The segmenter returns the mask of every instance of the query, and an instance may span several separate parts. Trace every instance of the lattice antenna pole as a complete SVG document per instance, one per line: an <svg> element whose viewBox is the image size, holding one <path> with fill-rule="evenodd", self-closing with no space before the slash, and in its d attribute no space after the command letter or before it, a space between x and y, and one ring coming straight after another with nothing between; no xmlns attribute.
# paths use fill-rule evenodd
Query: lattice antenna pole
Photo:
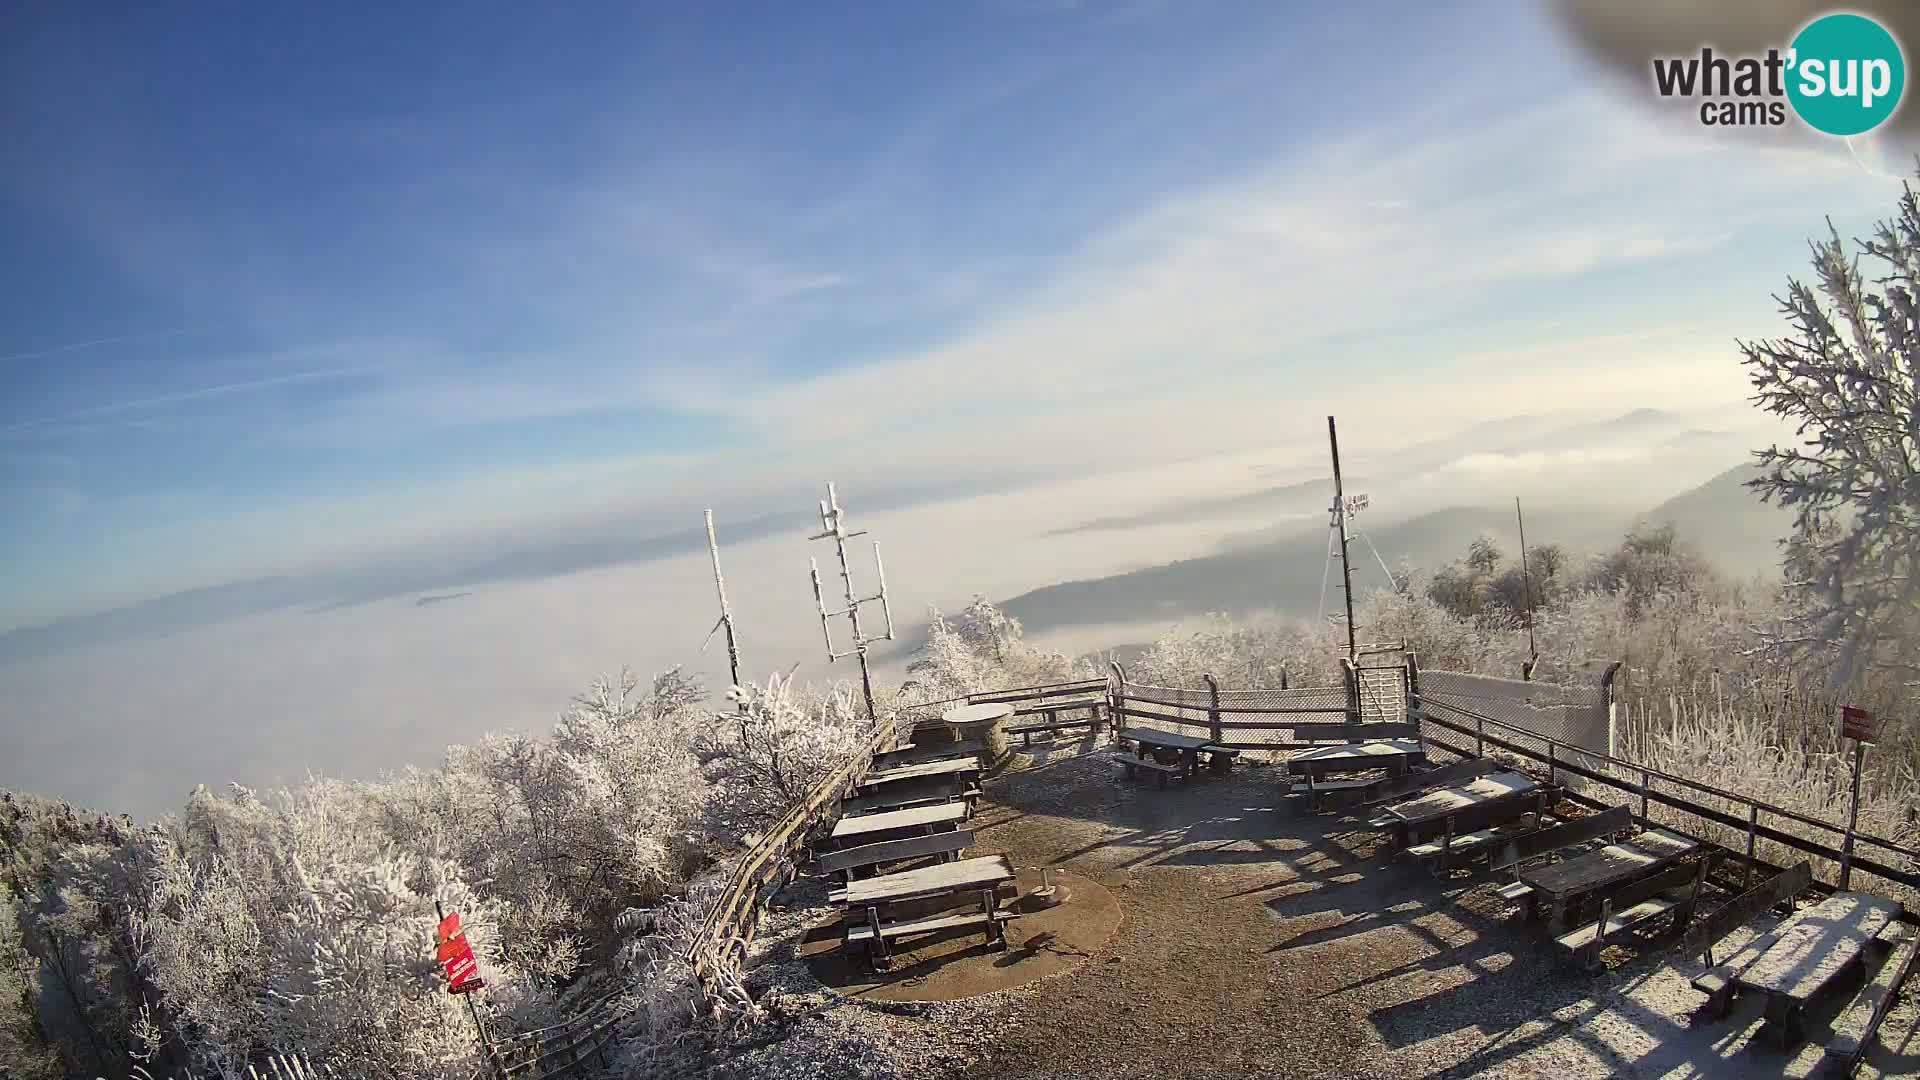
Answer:
<svg viewBox="0 0 1920 1080"><path fill-rule="evenodd" d="M1335 491L1333 508L1334 526L1338 531L1339 547L1343 573L1343 591L1345 602L1347 639L1349 648L1348 658L1353 661L1357 656L1356 632L1353 604L1351 576L1346 525L1347 511L1344 495L1334 416L1328 416L1328 426Z"/></svg>
<svg viewBox="0 0 1920 1080"><path fill-rule="evenodd" d="M736 687L741 685L739 652L734 618L731 612L720 563L720 554L715 531L712 511L708 508L705 512L705 522L720 613L717 629L724 629L729 660L731 683ZM747 705L742 701L740 708L744 711Z"/></svg>
<svg viewBox="0 0 1920 1080"><path fill-rule="evenodd" d="M816 560L810 559L810 571L825 642L830 662L849 656L856 657L860 666L863 694L870 722L877 722L867 652L869 642L895 639L880 552L876 540L873 548L879 591L872 596L860 597L856 594L845 541L866 535L864 531L848 532L845 527L843 510L838 503L836 485L828 482L828 498L819 502L822 530L810 540L833 539L843 581L845 608L839 611L828 611ZM860 619L860 605L876 601L881 604L886 630L883 635L871 638L865 636ZM831 631L831 619L843 615L848 617L853 646L845 652L836 651Z"/></svg>

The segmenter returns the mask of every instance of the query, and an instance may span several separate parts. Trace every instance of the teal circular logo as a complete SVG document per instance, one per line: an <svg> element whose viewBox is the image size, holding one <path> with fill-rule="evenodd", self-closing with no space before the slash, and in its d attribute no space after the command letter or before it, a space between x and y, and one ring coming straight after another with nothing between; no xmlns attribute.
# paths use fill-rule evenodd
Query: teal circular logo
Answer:
<svg viewBox="0 0 1920 1080"><path fill-rule="evenodd" d="M1788 97L1796 113L1812 128L1831 135L1850 136L1868 132L1888 119L1900 104L1905 82L1904 58L1897 40L1875 20L1855 14L1841 13L1820 17L1803 28L1791 43Z"/></svg>

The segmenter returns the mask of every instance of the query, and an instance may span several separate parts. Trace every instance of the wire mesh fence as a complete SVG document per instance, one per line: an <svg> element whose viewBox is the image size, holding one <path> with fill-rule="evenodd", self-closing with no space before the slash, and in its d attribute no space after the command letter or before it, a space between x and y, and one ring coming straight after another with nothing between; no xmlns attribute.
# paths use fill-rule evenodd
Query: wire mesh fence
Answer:
<svg viewBox="0 0 1920 1080"><path fill-rule="evenodd" d="M1546 683L1443 671L1422 671L1419 675L1419 692L1423 706L1460 709L1465 714L1485 716L1512 727L1504 733L1510 740L1543 757L1554 743L1566 747L1575 764L1601 771L1613 749L1612 710L1607 689L1602 684ZM1569 779L1570 790L1582 791L1591 783L1578 775ZM1450 734L1441 741L1453 742L1457 739Z"/></svg>

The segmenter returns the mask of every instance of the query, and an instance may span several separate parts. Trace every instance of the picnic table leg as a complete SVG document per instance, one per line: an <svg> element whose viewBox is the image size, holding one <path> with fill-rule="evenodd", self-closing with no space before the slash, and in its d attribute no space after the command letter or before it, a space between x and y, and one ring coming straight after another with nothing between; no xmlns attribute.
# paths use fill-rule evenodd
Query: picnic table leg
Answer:
<svg viewBox="0 0 1920 1080"><path fill-rule="evenodd" d="M873 938L869 948L870 962L875 971L884 971L888 966L888 952L877 907L869 906L866 910L867 920L873 932Z"/></svg>
<svg viewBox="0 0 1920 1080"><path fill-rule="evenodd" d="M1555 896L1549 909L1548 932L1557 935L1564 932L1566 928L1565 924L1568 905L1568 898L1563 896Z"/></svg>
<svg viewBox="0 0 1920 1080"><path fill-rule="evenodd" d="M1770 994L1766 1008L1766 1019L1778 1049L1787 1050L1799 1044L1804 1038L1801 1003L1785 994Z"/></svg>

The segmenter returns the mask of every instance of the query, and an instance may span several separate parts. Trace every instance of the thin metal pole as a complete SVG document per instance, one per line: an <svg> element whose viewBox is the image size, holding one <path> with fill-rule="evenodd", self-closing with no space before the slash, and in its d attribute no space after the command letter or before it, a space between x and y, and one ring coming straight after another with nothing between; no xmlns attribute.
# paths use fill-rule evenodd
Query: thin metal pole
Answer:
<svg viewBox="0 0 1920 1080"><path fill-rule="evenodd" d="M499 1071L499 1063L492 1047L484 1025L481 1020L472 998L472 991L460 996L464 997L477 1033L483 1056L487 1062L489 1075L497 1075ZM436 899L435 908L439 923L444 923L446 916L441 900Z"/></svg>
<svg viewBox="0 0 1920 1080"><path fill-rule="evenodd" d="M1357 651L1347 533L1345 525L1346 512L1334 416L1328 416L1328 427L1336 495L1334 509L1335 522L1338 529L1339 544L1343 573L1343 592L1345 600L1346 624L1350 660L1357 659Z"/></svg>
<svg viewBox="0 0 1920 1080"><path fill-rule="evenodd" d="M1521 551L1523 574L1524 600L1526 607L1526 626L1529 644L1529 656L1530 662L1537 659L1537 650L1534 633L1534 600L1531 588L1530 570L1527 545L1524 528L1524 519L1519 498L1515 499Z"/></svg>
<svg viewBox="0 0 1920 1080"><path fill-rule="evenodd" d="M732 685L740 686L739 653L734 622L726 592L720 562L720 557L711 508L705 511L705 521L716 588L721 614L721 620L726 636Z"/></svg>
<svg viewBox="0 0 1920 1080"><path fill-rule="evenodd" d="M1853 760L1849 817L1840 866L1839 889L1844 892L1849 889L1860 797L1860 789L1864 750L1864 744L1856 738Z"/></svg>

